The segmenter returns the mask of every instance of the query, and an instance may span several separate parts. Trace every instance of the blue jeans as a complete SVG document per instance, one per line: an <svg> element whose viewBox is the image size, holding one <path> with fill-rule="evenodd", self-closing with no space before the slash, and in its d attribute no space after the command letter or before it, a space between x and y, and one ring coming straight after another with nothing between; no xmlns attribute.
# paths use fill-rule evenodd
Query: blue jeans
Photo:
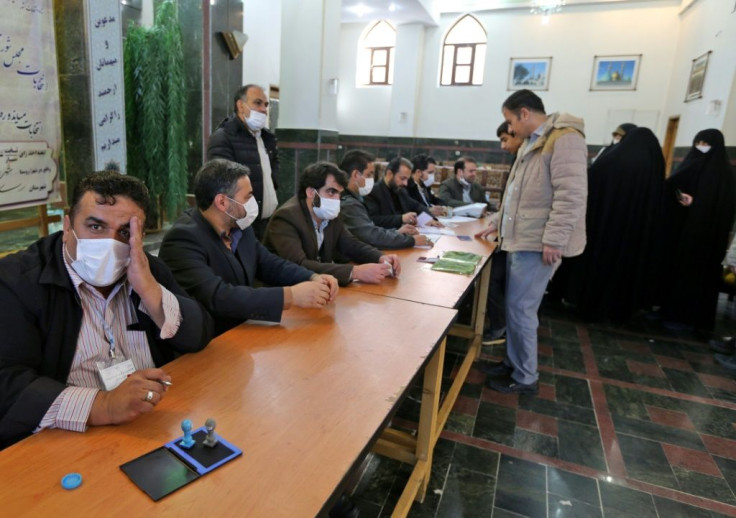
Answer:
<svg viewBox="0 0 736 518"><path fill-rule="evenodd" d="M512 377L517 383L532 384L538 380L538 350L537 343L538 311L547 285L555 270L555 265L543 264L541 252L514 252L507 254L506 285L506 295L505 300L506 318L507 358L513 370Z"/></svg>

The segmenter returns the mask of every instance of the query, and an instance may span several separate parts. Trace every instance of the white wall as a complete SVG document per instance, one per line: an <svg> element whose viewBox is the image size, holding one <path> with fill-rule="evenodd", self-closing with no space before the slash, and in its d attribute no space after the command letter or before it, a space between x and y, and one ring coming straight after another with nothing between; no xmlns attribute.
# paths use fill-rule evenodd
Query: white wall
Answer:
<svg viewBox="0 0 736 518"><path fill-rule="evenodd" d="M398 64L402 52L418 53L424 60L416 64L422 71L417 99L414 137L422 137L496 140L495 129L501 121L500 106L510 92L506 90L510 57L553 57L549 91L539 92L549 112L565 110L586 119L587 140L591 145L610 142L609 111L627 110L664 112L679 26L679 1L667 2L644 2L623 7L570 6L552 17L549 25L542 25L540 17L530 15L525 11L490 11L476 15L489 34L484 83L478 87L438 87L441 44L447 30L457 19L457 15L442 15L439 28L425 27L423 52L396 47ZM355 88L355 55L359 37L364 25L345 24L341 36L341 83L352 83L353 88L341 88L338 104L339 132L349 134L382 135L391 125L386 119L391 105L391 92L385 87ZM589 92L594 55L643 54L637 91ZM655 132L662 138L666 121L660 116ZM377 88L388 90L376 94Z"/></svg>
<svg viewBox="0 0 736 518"><path fill-rule="evenodd" d="M243 0L243 31L249 38L243 50L243 84L255 83L264 87L268 95L269 85L279 85L280 81L281 24L281 0Z"/></svg>
<svg viewBox="0 0 736 518"><path fill-rule="evenodd" d="M722 0L688 0L682 4L690 6L679 16L678 38L673 69L669 78L670 89L667 100L664 119L679 115L680 119L676 142L676 146L690 146L695 134L702 129L711 128L723 128L727 145L736 145L736 95L734 91L736 64L736 13L733 13L734 3ZM703 98L684 103L693 58L694 59L708 51L712 51L707 68L703 90ZM707 113L709 103L712 99L722 101L721 111L715 115Z"/></svg>
<svg viewBox="0 0 736 518"><path fill-rule="evenodd" d="M339 69L340 89L337 99L337 124L340 133L352 135L388 135L390 128L390 111L392 92L392 87L384 86L356 87L356 71L355 66L357 58L358 41L367 24L342 24L340 33L339 48Z"/></svg>

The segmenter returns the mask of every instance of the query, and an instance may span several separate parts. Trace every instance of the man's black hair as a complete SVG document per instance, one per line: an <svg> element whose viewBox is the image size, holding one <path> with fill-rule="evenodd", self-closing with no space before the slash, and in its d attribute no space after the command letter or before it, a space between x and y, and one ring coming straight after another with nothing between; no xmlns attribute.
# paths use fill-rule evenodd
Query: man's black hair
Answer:
<svg viewBox="0 0 736 518"><path fill-rule="evenodd" d="M117 171L101 171L92 173L82 178L75 187L71 201L70 216L71 220L78 209L78 204L86 192L91 191L98 195L96 201L98 205L115 205L118 196L123 196L129 198L140 208L147 213L150 202L148 190L144 183L138 178L122 174Z"/></svg>
<svg viewBox="0 0 736 518"><path fill-rule="evenodd" d="M541 98L529 89L523 89L515 92L508 97L503 103L503 107L518 117L522 108L526 108L527 110L545 114L545 109Z"/></svg>
<svg viewBox="0 0 736 518"><path fill-rule="evenodd" d="M249 168L244 165L224 159L212 159L204 164L196 174L194 182L194 191L197 207L202 210L207 210L212 204L217 194L224 194L230 198L232 198L237 190L237 183L240 178L249 175Z"/></svg>
<svg viewBox="0 0 736 518"><path fill-rule="evenodd" d="M299 181L299 187L298 196L301 200L306 198L306 189L310 187L316 190L318 190L326 184L327 178L330 174L334 177L336 182L346 190L348 183L348 175L333 163L325 161L319 161L306 167L300 176Z"/></svg>
<svg viewBox="0 0 736 518"><path fill-rule="evenodd" d="M454 173L457 174L458 170L464 170L466 166L466 162L469 162L477 165L477 164L476 160L471 157L463 157L456 161L454 165Z"/></svg>
<svg viewBox="0 0 736 518"><path fill-rule="evenodd" d="M339 166L349 177L353 170L364 171L368 164L375 161L376 157L372 154L366 151L360 150L350 150L344 156Z"/></svg>
<svg viewBox="0 0 736 518"><path fill-rule="evenodd" d="M388 163L387 167L387 171L391 171L394 174L398 173L401 165L407 166L411 172L413 170L413 166L412 162L404 157L398 156L393 159Z"/></svg>
<svg viewBox="0 0 736 518"><path fill-rule="evenodd" d="M412 158L413 168L412 172L428 170L429 164L433 164L437 165L436 161L433 157L426 154L419 154Z"/></svg>

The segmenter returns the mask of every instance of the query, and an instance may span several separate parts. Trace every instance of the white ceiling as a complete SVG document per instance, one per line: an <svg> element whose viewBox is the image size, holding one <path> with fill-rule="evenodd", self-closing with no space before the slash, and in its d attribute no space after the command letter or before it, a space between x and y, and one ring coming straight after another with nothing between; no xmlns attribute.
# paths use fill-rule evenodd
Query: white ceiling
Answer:
<svg viewBox="0 0 736 518"><path fill-rule="evenodd" d="M372 20L385 19L391 20L393 24L416 23L423 23L429 25L437 25L440 13L452 13L475 12L494 10L515 10L530 9L533 2L529 0L342 0L342 23L364 23ZM566 6L602 4L620 4L658 1L671 3L675 0L566 0Z"/></svg>

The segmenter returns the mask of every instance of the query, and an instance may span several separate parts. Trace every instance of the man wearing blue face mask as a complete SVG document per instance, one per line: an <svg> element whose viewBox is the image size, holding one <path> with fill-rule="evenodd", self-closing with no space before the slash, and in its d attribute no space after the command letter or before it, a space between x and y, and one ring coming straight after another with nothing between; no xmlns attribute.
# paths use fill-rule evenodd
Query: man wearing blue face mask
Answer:
<svg viewBox="0 0 736 518"><path fill-rule="evenodd" d="M351 234L338 217L340 210L340 195L347 185L347 174L330 162L318 162L307 167L299 178L298 194L289 200L275 212L265 234L264 244L280 256L317 272L330 274L337 278L340 285L346 285L353 281L378 283L390 276L399 276L400 264L397 255L384 255L377 249L364 243ZM359 264L336 264L337 260L348 260Z"/></svg>
<svg viewBox="0 0 736 518"><path fill-rule="evenodd" d="M276 137L266 128L267 110L269 103L263 88L257 85L249 84L238 89L234 96L234 113L222 122L217 130L211 135L207 151L207 159L222 158L239 163L248 167L254 195L259 207L259 216L252 224L258 240L262 238L269 218L275 210L278 204L276 192L279 163Z"/></svg>
<svg viewBox="0 0 736 518"><path fill-rule="evenodd" d="M321 275L279 257L270 252L256 239L252 226L258 212L247 167L219 158L206 163L196 175L194 187L197 207L184 212L164 237L159 254L169 267L180 285L215 317L215 332L219 334L247 320L280 321L283 310L292 306L314 308L323 307L335 299L338 289L337 279L329 275ZM259 280L267 286L257 288Z"/></svg>
<svg viewBox="0 0 736 518"><path fill-rule="evenodd" d="M90 174L80 181L74 192L69 216L65 216L63 231L41 239L26 250L0 260L0 334L0 432L0 448L45 428L85 431L87 426L125 423L152 410L164 396L169 377L161 366L174 358L175 353L195 352L205 347L212 335L212 319L198 303L186 295L161 261L143 252L142 237L146 210L149 202L147 189L140 180L113 172Z"/></svg>

